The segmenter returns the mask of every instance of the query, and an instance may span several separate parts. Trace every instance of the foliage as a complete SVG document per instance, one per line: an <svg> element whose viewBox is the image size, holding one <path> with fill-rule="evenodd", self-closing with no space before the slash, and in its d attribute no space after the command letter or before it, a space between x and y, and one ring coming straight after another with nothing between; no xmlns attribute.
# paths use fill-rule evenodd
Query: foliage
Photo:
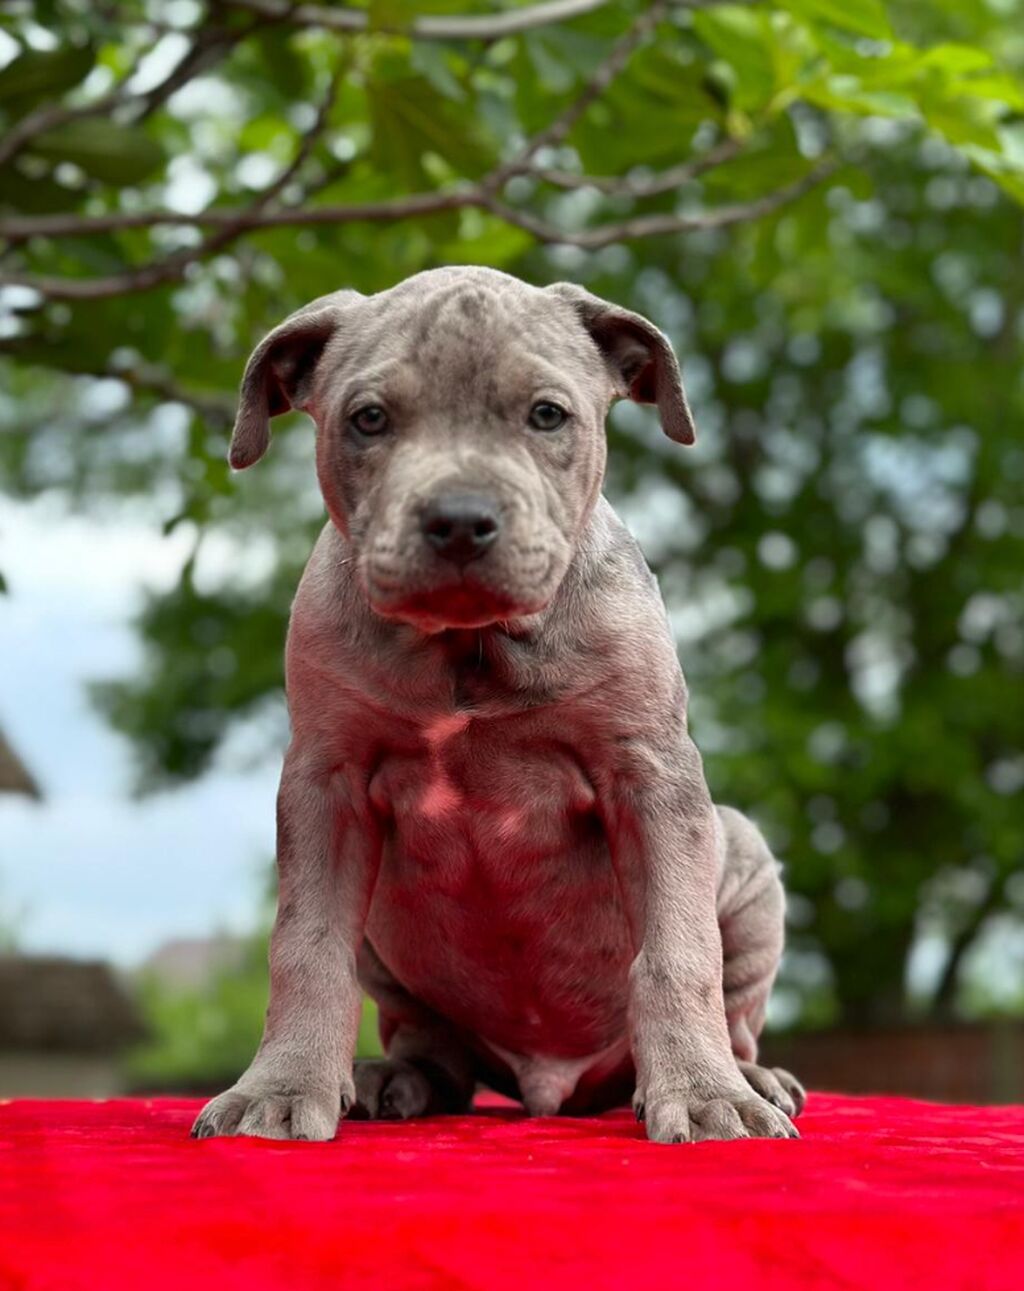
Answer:
<svg viewBox="0 0 1024 1291"><path fill-rule="evenodd" d="M288 310L337 285L373 291L435 263L484 262L540 282L568 276L654 317L678 343L701 438L689 456L660 440L649 416L627 406L613 417L610 490L644 541L673 612L693 696L693 724L716 795L753 811L787 860L793 924L784 996L803 1021L862 1020L983 999L970 970L990 935L1021 936L1024 756L1024 492L1024 363L1024 26L1020 1L784 0L759 4L576 4L571 21L531 23L532 6L502 5L522 29L495 37L478 4L303 6L301 19L275 0L174 4L43 1L7 7L0 23L20 49L0 72L0 229L5 307L1 456L12 490L57 489L83 507L144 498L156 522L193 539L178 588L151 600L138 625L148 652L144 672L97 687L97 702L137 747L144 788L201 775L233 726L277 697L287 601L322 512L313 484L309 427L287 425L259 470L232 481L223 462L233 389L250 345ZM939 954L931 979L908 981L908 965L929 946ZM244 582L226 580L224 550L243 554Z"/></svg>
<svg viewBox="0 0 1024 1291"><path fill-rule="evenodd" d="M167 985L152 975L142 975L136 985L136 997L150 1037L128 1055L126 1066L131 1086L141 1089L171 1088L180 1090L228 1087L247 1066L259 1043L266 1000L265 938L246 947L244 964L218 972L204 987L189 988Z"/></svg>
<svg viewBox="0 0 1024 1291"><path fill-rule="evenodd" d="M135 993L150 1037L127 1056L127 1077L133 1088L154 1091L158 1089L217 1091L230 1085L248 1065L260 1039L267 996L267 937L264 933L247 940L240 963L217 971L205 985L185 989L165 983L150 974L141 976ZM379 1053L375 1009L367 1000L356 1050L361 1057Z"/></svg>

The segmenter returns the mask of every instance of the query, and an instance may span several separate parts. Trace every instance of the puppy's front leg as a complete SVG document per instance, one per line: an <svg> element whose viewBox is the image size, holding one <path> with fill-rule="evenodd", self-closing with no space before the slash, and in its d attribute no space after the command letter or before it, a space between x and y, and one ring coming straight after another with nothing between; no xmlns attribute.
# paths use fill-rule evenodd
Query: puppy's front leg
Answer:
<svg viewBox="0 0 1024 1291"><path fill-rule="evenodd" d="M732 1052L724 1005L721 937L716 912L717 822L695 746L684 733L681 759L673 755L671 770L656 750L641 750L643 773L620 778L616 794L617 813L612 835L614 857L638 952L630 973L630 1019L638 1089L633 1103L650 1139L662 1143L704 1139L797 1136L787 1116L753 1093L738 1068Z"/></svg>
<svg viewBox="0 0 1024 1291"><path fill-rule="evenodd" d="M270 944L270 999L262 1042L251 1065L234 1086L205 1106L192 1131L195 1137L238 1134L264 1137L325 1140L334 1136L339 1118L354 1102L352 1067L362 996L354 967L380 855L371 822L353 808L354 792L340 772L312 768L291 750L286 760L278 800L279 906Z"/></svg>

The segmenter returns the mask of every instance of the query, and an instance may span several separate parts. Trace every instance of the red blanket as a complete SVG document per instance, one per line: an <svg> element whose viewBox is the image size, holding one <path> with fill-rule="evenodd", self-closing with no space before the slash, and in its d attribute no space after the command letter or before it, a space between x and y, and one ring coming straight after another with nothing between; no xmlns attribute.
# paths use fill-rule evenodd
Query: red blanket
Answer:
<svg viewBox="0 0 1024 1291"><path fill-rule="evenodd" d="M982 1109L818 1095L800 1120L802 1140L663 1146L649 1145L626 1111L594 1119L529 1119L506 1106L489 1106L471 1117L392 1124L347 1123L328 1145L187 1138L198 1104L181 1100L11 1103L0 1107L0 1288L24 1291L251 1291L304 1288L473 1291L618 1291L622 1288L767 1291L777 1288L843 1288L855 1291L1024 1288L1024 1109Z"/></svg>

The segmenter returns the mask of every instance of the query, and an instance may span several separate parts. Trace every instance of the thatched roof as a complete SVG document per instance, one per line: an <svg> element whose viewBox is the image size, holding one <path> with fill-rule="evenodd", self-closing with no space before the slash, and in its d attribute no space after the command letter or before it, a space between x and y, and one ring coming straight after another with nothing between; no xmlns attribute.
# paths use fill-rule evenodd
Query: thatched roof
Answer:
<svg viewBox="0 0 1024 1291"><path fill-rule="evenodd" d="M0 731L0 792L11 792L20 793L38 799L42 797L39 786L6 739L1 729Z"/></svg>
<svg viewBox="0 0 1024 1291"><path fill-rule="evenodd" d="M17 955L0 955L0 1051L110 1052L143 1037L147 1033L133 1001L108 965L56 957L29 957Z"/></svg>

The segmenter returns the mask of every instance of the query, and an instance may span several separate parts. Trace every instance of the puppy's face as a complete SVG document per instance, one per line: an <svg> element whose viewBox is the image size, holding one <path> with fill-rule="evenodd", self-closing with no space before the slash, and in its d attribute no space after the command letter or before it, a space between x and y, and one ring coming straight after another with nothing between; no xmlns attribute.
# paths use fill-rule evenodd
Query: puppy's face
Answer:
<svg viewBox="0 0 1024 1291"><path fill-rule="evenodd" d="M599 493L605 465L604 419L611 400L624 393L658 402L680 439L692 439L692 426L668 344L649 323L564 284L541 291L493 270L457 269L423 273L376 297L337 293L292 316L256 350L247 370L230 460L245 466L265 448L267 416L290 407L304 407L317 421L317 471L330 516L349 540L361 584L374 611L433 633L451 627L478 627L535 613L550 603L569 565L576 542Z"/></svg>
<svg viewBox="0 0 1024 1291"><path fill-rule="evenodd" d="M581 328L561 327L542 298L532 303L456 277L428 292L402 293L382 307L370 301L354 310L347 336L331 346L316 400L319 476L331 515L349 536L360 579L373 609L386 616L409 620L426 629L479 626L532 613L548 604L567 568L578 534L600 487L605 461L604 417L613 390L601 356Z"/></svg>

